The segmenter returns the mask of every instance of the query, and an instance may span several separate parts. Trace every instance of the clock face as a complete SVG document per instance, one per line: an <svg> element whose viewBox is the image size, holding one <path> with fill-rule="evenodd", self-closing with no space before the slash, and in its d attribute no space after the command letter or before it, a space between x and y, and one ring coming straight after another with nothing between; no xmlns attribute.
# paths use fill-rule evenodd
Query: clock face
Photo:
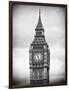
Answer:
<svg viewBox="0 0 69 90"><path fill-rule="evenodd" d="M34 60L37 62L42 60L42 54L40 53L36 53L34 56Z"/></svg>

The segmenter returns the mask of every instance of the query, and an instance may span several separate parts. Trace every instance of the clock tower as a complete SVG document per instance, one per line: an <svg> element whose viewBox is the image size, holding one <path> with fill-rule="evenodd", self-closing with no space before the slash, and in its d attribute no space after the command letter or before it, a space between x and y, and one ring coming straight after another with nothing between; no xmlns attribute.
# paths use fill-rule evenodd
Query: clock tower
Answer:
<svg viewBox="0 0 69 90"><path fill-rule="evenodd" d="M38 23L35 29L35 33L36 33L34 37L34 39L30 46L29 53L29 57L30 63L29 61L30 65L30 84L48 84L49 82L49 73L50 59L50 52L49 47L45 39L43 26L42 25L40 13L40 9L39 11L39 16Z"/></svg>

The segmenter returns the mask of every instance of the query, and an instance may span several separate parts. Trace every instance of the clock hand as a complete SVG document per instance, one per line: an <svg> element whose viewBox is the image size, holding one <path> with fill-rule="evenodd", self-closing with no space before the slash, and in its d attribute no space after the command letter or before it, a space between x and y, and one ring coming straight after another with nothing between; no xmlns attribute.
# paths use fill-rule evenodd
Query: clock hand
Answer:
<svg viewBox="0 0 69 90"><path fill-rule="evenodd" d="M38 59L39 61L39 55L37 55Z"/></svg>
<svg viewBox="0 0 69 90"><path fill-rule="evenodd" d="M38 60L38 56L36 54L36 60Z"/></svg>

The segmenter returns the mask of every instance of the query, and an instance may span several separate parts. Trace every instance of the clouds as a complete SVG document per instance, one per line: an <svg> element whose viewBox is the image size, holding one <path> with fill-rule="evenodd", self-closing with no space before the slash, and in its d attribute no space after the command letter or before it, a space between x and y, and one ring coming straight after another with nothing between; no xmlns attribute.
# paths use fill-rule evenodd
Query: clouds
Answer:
<svg viewBox="0 0 69 90"><path fill-rule="evenodd" d="M15 85L18 84L19 84L19 85L23 83L23 85L27 84L28 85L30 81L29 78L30 80L30 76L29 63L29 49L27 48L22 48L24 49L20 48L14 48L13 51L13 79L15 83Z"/></svg>
<svg viewBox="0 0 69 90"><path fill-rule="evenodd" d="M28 85L30 82L30 76L29 61L29 48L13 48L13 78L16 85L19 84ZM61 81L65 79L65 58L64 60L65 56L64 55L65 53L63 49L60 49L60 47L54 49L50 49L50 74L49 72L50 79L50 83L56 82L56 83Z"/></svg>
<svg viewBox="0 0 69 90"><path fill-rule="evenodd" d="M24 80L24 82L26 77L26 81L25 83L29 84L29 47L32 42L34 38L35 33L35 29L38 22L39 10L40 7L41 11L41 19L45 33L45 38L49 46L50 50L50 82L52 82L56 80L57 81L63 79L64 79L65 75L65 9L60 7L55 7L41 6L37 6L16 5L15 7L14 5L13 12L13 69L14 73L13 74L15 75L13 75L15 79Z"/></svg>
<svg viewBox="0 0 69 90"><path fill-rule="evenodd" d="M50 68L51 68L51 72L52 74L54 73L55 74L57 73L57 74L60 73L61 74L61 73L64 73L65 71L64 69L65 67L64 67L64 64L65 64L65 50L60 48L60 47L58 47L54 49L50 49L50 52L51 54L50 54ZM55 72L55 73L54 72Z"/></svg>
<svg viewBox="0 0 69 90"><path fill-rule="evenodd" d="M33 6L17 5L13 8L13 40L14 44L13 42L13 47L28 47L33 40L35 33L35 29L38 21L39 7L41 10L41 18L43 26L43 27L45 31L46 40L48 40L49 46L53 47L51 46L54 45L58 42L58 43L62 42L62 39L64 44L65 25L65 17L64 19L65 15L64 8L54 7L50 7L46 6L48 7L41 6L43 7Z"/></svg>

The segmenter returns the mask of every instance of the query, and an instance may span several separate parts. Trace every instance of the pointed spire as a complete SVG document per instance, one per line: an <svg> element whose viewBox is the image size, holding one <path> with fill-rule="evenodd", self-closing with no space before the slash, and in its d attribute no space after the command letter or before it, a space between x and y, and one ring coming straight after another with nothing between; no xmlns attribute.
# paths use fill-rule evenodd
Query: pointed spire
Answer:
<svg viewBox="0 0 69 90"><path fill-rule="evenodd" d="M37 31L39 29L43 29L42 23L41 20L41 12L39 8L39 16L38 23L36 27Z"/></svg>
<svg viewBox="0 0 69 90"><path fill-rule="evenodd" d="M40 8L39 11L39 18L40 16L41 12L40 14Z"/></svg>

